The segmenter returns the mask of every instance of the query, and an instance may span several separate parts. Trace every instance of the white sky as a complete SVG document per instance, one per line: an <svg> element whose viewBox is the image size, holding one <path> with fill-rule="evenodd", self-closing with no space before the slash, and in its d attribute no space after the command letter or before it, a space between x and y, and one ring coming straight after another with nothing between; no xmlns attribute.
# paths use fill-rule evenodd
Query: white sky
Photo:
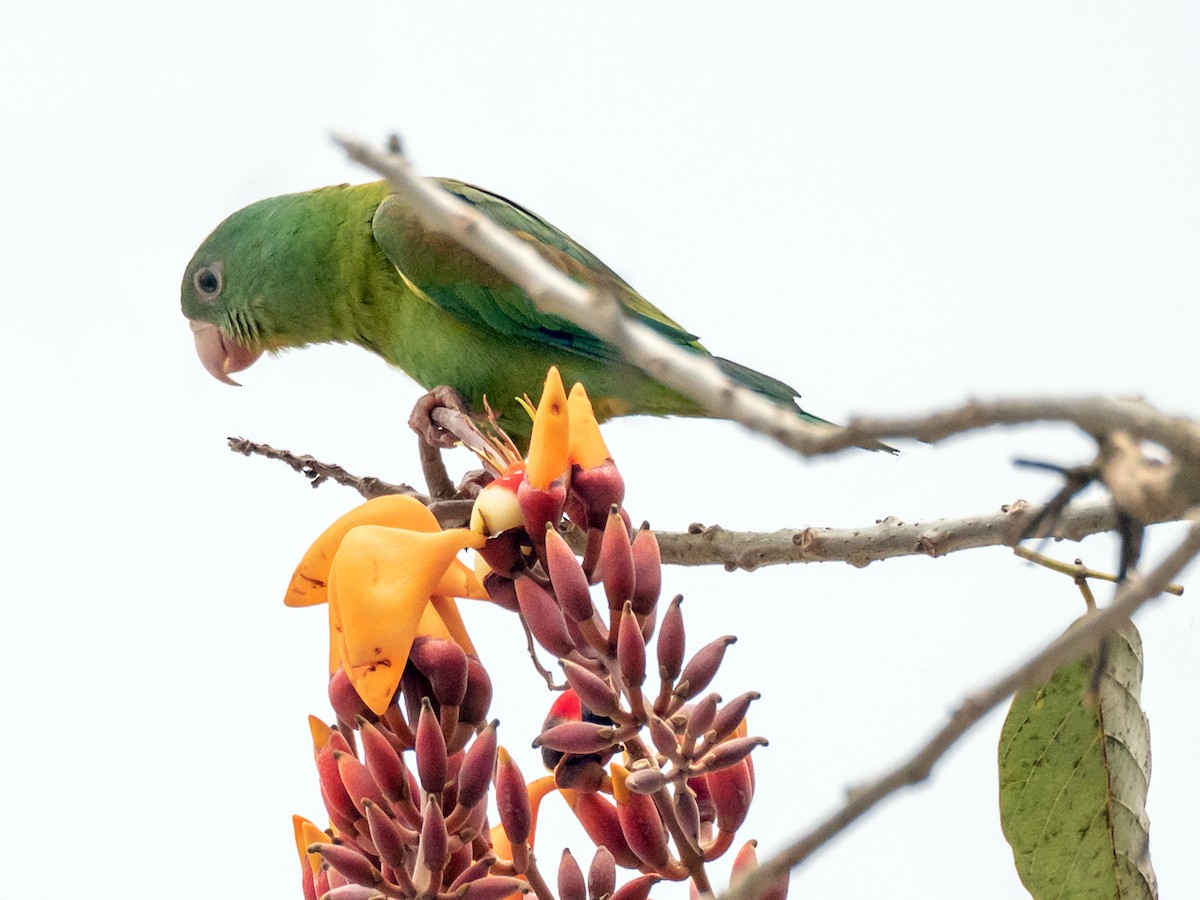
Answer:
<svg viewBox="0 0 1200 900"><path fill-rule="evenodd" d="M0 222L6 308L0 537L5 575L1 710L8 732L0 778L0 842L8 859L0 895L15 898L79 888L100 896L299 896L289 815L321 816L304 715L324 715L324 614L284 609L280 596L308 542L357 498L334 485L313 491L283 465L229 454L223 438L241 434L396 481L420 478L406 418L418 389L358 349L330 346L259 361L235 391L204 374L178 307L178 279L197 243L229 212L263 196L371 176L347 163L326 137L335 128L377 138L397 129L422 172L468 179L517 199L574 235L720 353L798 385L808 408L827 417L920 411L981 395L1108 392L1142 393L1165 409L1195 415L1200 229L1200 12L1191 4L774 4L544 4L189 4L26 4L8 11L0 37L4 191ZM992 549L942 558L741 572L668 570L664 590L684 593L692 647L726 631L740 634L716 687L728 696L758 688L751 726L772 743L757 756L760 794L743 834L775 849L838 804L844 788L890 766L932 731L961 697L1063 629L1082 609L1071 583ZM632 516L671 530L695 521L767 529L969 514L1052 493L1052 478L1011 468L1014 455L1082 463L1091 446L1066 428L988 432L943 446L804 464L727 424L644 420L617 422L605 434L627 478ZM994 714L938 767L931 783L891 801L796 875L796 897L1024 897L996 819L995 745L1002 716ZM1140 617L1147 662L1144 704L1152 723L1151 849L1164 896L1200 896L1194 846L1199 661L1192 597L1157 603ZM499 686L493 710L527 774L537 771L530 741L548 702L520 657L517 623L489 609L465 612ZM585 843L547 819L538 849L551 868L565 839L586 859ZM1108 569L1114 547L1100 538L1052 552ZM1151 532L1151 557L1170 546L1173 530Z"/></svg>

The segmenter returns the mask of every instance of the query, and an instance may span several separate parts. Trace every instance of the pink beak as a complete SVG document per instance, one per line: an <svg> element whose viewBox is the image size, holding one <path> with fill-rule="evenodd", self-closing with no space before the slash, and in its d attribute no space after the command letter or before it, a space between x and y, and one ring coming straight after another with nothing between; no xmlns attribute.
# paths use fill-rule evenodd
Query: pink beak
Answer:
<svg viewBox="0 0 1200 900"><path fill-rule="evenodd" d="M189 320L190 327L193 332L197 353L205 369L218 380L229 385L241 386L229 377L229 373L244 370L254 363L261 354L262 350L253 350L245 347L227 335L215 324L201 321Z"/></svg>

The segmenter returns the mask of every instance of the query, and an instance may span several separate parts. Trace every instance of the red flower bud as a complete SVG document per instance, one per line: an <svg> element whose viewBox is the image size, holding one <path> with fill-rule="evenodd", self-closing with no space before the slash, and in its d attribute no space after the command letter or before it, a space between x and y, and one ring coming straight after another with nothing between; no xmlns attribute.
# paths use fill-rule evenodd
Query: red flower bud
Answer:
<svg viewBox="0 0 1200 900"><path fill-rule="evenodd" d="M364 885L373 885L382 882L382 875L361 852L343 844L329 843L316 843L308 846L308 852L320 854L326 862L349 880Z"/></svg>
<svg viewBox="0 0 1200 900"><path fill-rule="evenodd" d="M418 777L423 790L431 794L440 794L445 787L447 775L447 754L445 741L439 721L428 698L423 698L416 733L415 755Z"/></svg>
<svg viewBox="0 0 1200 900"><path fill-rule="evenodd" d="M622 832L630 848L640 860L653 870L660 871L668 866L669 859L666 829L653 799L648 795L635 793L628 789L626 782L629 773L621 766L614 763L609 767L612 775L613 793Z"/></svg>
<svg viewBox="0 0 1200 900"><path fill-rule="evenodd" d="M628 531L617 507L613 506L610 511L604 531L598 567L610 610L619 611L633 597L635 576L631 545Z"/></svg>
<svg viewBox="0 0 1200 900"><path fill-rule="evenodd" d="M559 900L587 900L587 890L582 872L578 864L568 849L564 849L560 861L557 880Z"/></svg>
<svg viewBox="0 0 1200 900"><path fill-rule="evenodd" d="M602 753L613 750L615 731L613 726L590 722L579 721L558 724L543 731L533 742L533 748L545 748L563 753L580 754Z"/></svg>
<svg viewBox="0 0 1200 900"><path fill-rule="evenodd" d="M498 764L495 779L495 798L500 820L509 841L515 845L526 843L531 830L532 816L526 783L518 767L504 748L500 747L498 751Z"/></svg>
<svg viewBox="0 0 1200 900"><path fill-rule="evenodd" d="M535 639L548 651L557 657L565 657L576 648L567 630L563 615L554 597L529 577L519 577L515 583L521 611Z"/></svg>
<svg viewBox="0 0 1200 900"><path fill-rule="evenodd" d="M360 716L358 720L359 733L363 747L364 762L376 784L388 800L398 800L406 795L408 786L408 775L406 767L392 743L377 727Z"/></svg>
<svg viewBox="0 0 1200 900"><path fill-rule="evenodd" d="M368 770L353 754L335 751L333 755L337 763L339 775L359 815L365 815L364 799L368 799L382 807L386 805L386 799Z"/></svg>
<svg viewBox="0 0 1200 900"><path fill-rule="evenodd" d="M545 535L548 572L558 602L568 617L577 622L591 619L594 611L588 580L579 561L564 538L556 529L548 528Z"/></svg>
<svg viewBox="0 0 1200 900"><path fill-rule="evenodd" d="M590 900L599 900L612 894L615 889L616 870L613 855L605 846L599 846L594 855L589 870L587 879L588 893Z"/></svg>
<svg viewBox="0 0 1200 900"><path fill-rule="evenodd" d="M666 683L673 684L681 672L685 647L684 625L681 611L682 595L677 595L672 601L663 617L657 641L656 652L660 677Z"/></svg>
<svg viewBox="0 0 1200 900"><path fill-rule="evenodd" d="M695 696L705 689L715 675L722 661L726 648L737 641L736 636L728 635L710 642L699 650L685 666L676 684L675 694L682 699L686 700Z"/></svg>
<svg viewBox="0 0 1200 900"><path fill-rule="evenodd" d="M653 616L661 589L661 557L656 535L644 523L633 540L631 549L635 574L635 584L632 601L634 611L641 617Z"/></svg>
<svg viewBox="0 0 1200 900"><path fill-rule="evenodd" d="M750 704L762 696L756 691L750 691L742 694L722 706L717 712L709 729L710 733L709 740L714 743L722 740L735 731L745 718Z"/></svg>
<svg viewBox="0 0 1200 900"><path fill-rule="evenodd" d="M428 678L434 693L434 697L440 705L460 706L465 696L467 683L467 655L458 644L451 640L426 636L422 636L415 639L409 655L409 661Z"/></svg>
<svg viewBox="0 0 1200 900"><path fill-rule="evenodd" d="M620 887L612 896L611 900L647 900L651 888L662 879L656 875L643 875L633 879Z"/></svg>
<svg viewBox="0 0 1200 900"><path fill-rule="evenodd" d="M496 762L497 750L496 721L492 721L475 739L466 751L458 774L458 804L468 808L473 807L485 797L490 786Z"/></svg>
<svg viewBox="0 0 1200 900"><path fill-rule="evenodd" d="M617 657L621 675L630 690L640 688L645 681L646 669L646 657L641 628L632 611L631 604L626 600L618 626Z"/></svg>

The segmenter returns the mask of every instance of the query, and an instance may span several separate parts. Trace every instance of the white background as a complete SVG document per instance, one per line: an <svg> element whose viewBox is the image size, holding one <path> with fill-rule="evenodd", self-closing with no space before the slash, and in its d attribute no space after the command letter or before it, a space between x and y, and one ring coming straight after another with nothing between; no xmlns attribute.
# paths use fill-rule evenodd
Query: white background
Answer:
<svg viewBox="0 0 1200 900"><path fill-rule="evenodd" d="M333 485L314 491L282 464L230 454L224 437L239 434L396 481L420 478L406 417L419 389L359 349L325 346L261 360L231 390L203 373L178 308L178 279L195 246L228 212L264 196L372 176L344 161L326 137L335 127L377 139L396 129L422 172L467 179L517 199L575 236L719 353L798 385L808 408L827 417L924 411L980 395L1138 392L1166 409L1195 415L1200 233L1200 13L1190 4L842 4L587 4L214 3L186 4L28 3L7 12L0 37L3 138L0 546L3 554L0 711L7 731L0 769L1 896L299 897L290 814L322 818L304 716L324 713L324 613L282 607L283 587L306 545L357 497ZM669 569L664 590L685 593L691 647L727 631L739 634L716 689L762 691L750 723L772 743L757 755L760 793L744 833L775 849L837 805L845 788L888 767L924 739L963 696L1063 629L1082 609L1070 581L990 548L949 557L741 572ZM1011 468L1014 455L1083 463L1091 444L1065 427L993 431L937 446L803 463L726 423L641 419L613 423L605 435L627 479L632 516L671 530L696 521L740 528L841 525L975 513L1053 493L1054 478ZM996 819L996 713L939 764L930 783L889 802L797 873L793 894L808 897L1024 897ZM1200 896L1194 846L1197 657L1192 597L1158 602L1139 617L1147 654L1144 704L1153 726L1152 855L1165 896ZM472 605L465 613L499 685L493 712L530 777L537 755L525 749L547 705L511 618ZM590 856L556 809L537 846L552 872L563 842ZM1051 548L1101 569L1115 562L1110 540ZM1151 558L1172 543L1169 526L1149 536Z"/></svg>

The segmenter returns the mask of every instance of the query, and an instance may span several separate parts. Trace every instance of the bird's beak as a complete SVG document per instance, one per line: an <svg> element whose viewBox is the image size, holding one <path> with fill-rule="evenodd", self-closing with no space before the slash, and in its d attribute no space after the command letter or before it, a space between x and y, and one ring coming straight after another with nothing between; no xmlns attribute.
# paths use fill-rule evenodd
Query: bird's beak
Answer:
<svg viewBox="0 0 1200 900"><path fill-rule="evenodd" d="M189 320L190 327L193 332L197 353L205 369L218 380L229 385L241 386L229 377L229 373L244 370L254 363L261 354L261 350L247 348L229 336L215 324L203 321Z"/></svg>

